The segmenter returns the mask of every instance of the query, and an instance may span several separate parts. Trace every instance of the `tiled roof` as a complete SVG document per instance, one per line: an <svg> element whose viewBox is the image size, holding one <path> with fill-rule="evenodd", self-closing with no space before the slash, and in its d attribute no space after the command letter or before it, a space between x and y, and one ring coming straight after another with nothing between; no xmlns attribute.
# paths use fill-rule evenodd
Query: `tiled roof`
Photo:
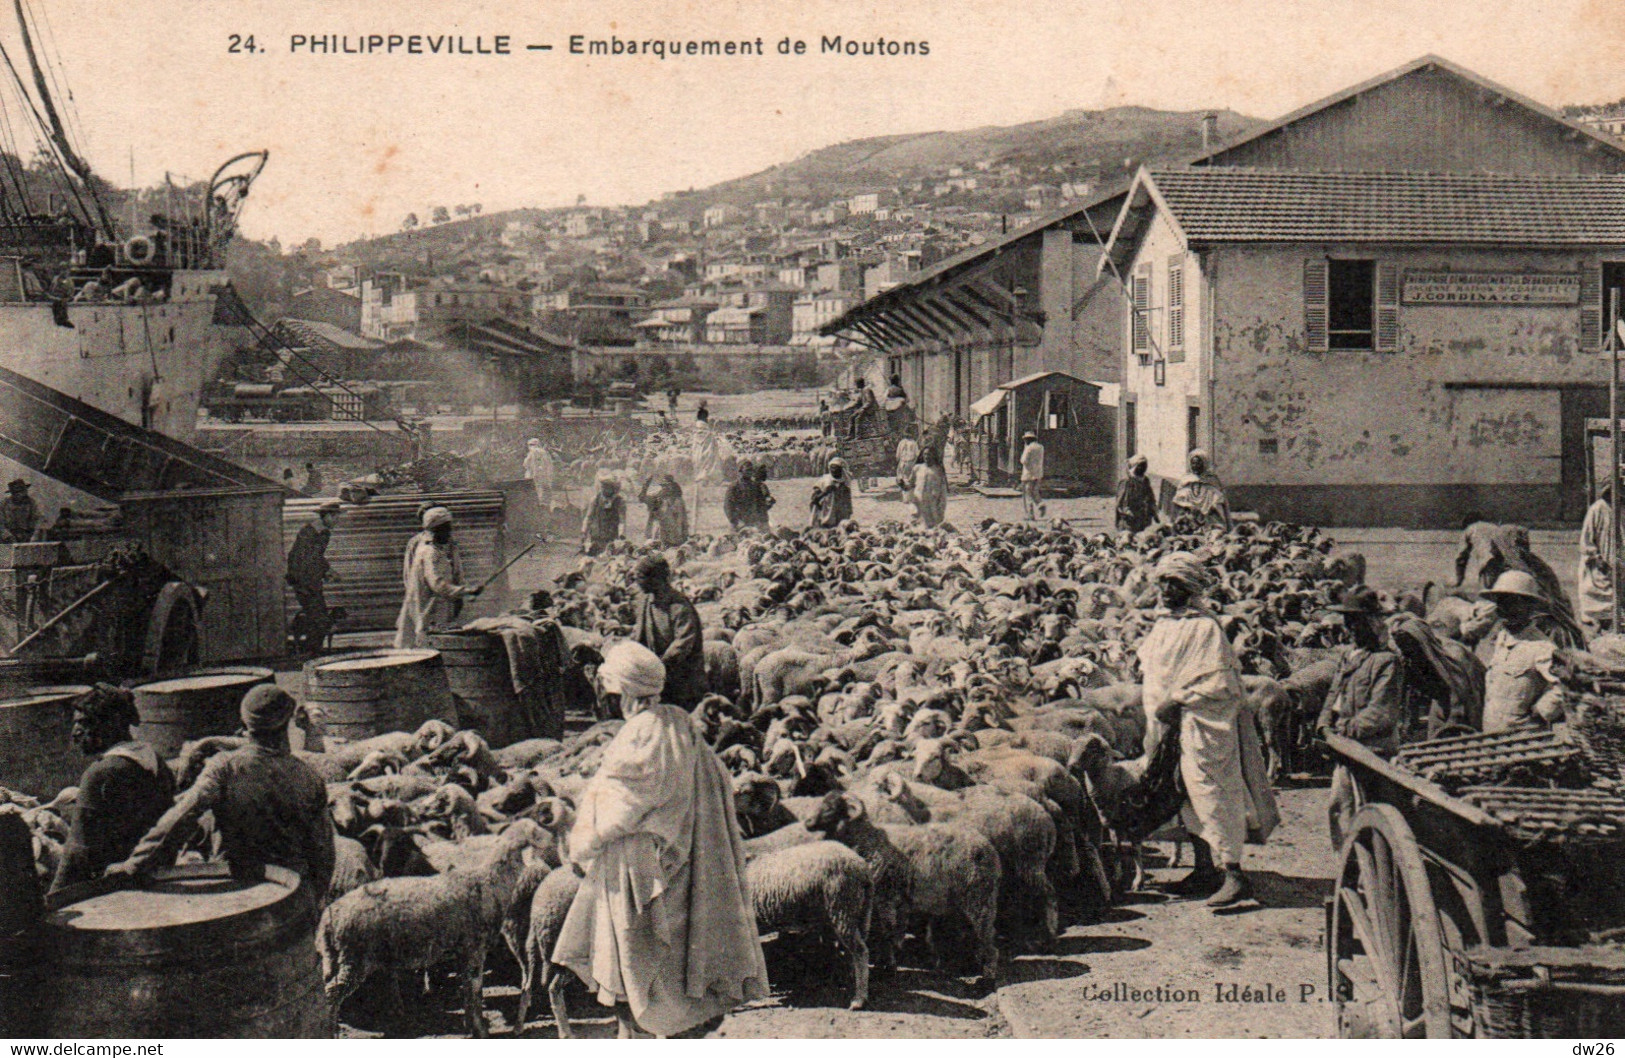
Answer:
<svg viewBox="0 0 1625 1058"><path fill-rule="evenodd" d="M1538 175L1318 172L1203 167L1147 170L1150 185L1191 241L1316 242L1404 242L1530 245L1625 245L1625 175Z"/></svg>

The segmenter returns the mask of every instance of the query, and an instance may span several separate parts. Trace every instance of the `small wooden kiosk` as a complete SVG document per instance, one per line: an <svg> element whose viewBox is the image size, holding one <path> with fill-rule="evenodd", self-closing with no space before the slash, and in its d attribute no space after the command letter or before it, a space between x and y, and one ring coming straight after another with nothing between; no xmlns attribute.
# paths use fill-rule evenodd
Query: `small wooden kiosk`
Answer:
<svg viewBox="0 0 1625 1058"><path fill-rule="evenodd" d="M1056 370L1032 374L1000 385L969 406L976 429L974 464L978 480L996 488L1018 486L1023 433L1032 430L1045 448L1045 482L1049 490L1098 494L1111 493L1115 479L1114 450L1115 410L1100 404L1101 387Z"/></svg>

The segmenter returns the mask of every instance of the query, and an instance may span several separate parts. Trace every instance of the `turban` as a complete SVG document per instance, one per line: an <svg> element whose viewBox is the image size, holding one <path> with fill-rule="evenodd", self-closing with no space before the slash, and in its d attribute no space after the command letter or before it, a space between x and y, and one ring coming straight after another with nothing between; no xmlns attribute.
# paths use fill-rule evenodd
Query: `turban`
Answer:
<svg viewBox="0 0 1625 1058"><path fill-rule="evenodd" d="M621 641L607 649L603 655L603 662L597 670L604 691L632 699L642 699L656 697L663 691L666 675L665 666L657 655L643 645L629 641Z"/></svg>
<svg viewBox="0 0 1625 1058"><path fill-rule="evenodd" d="M1173 552L1160 559L1155 571L1157 580L1171 580L1183 585L1194 594L1200 594L1206 591L1211 583L1211 576L1201 561L1191 552Z"/></svg>
<svg viewBox="0 0 1625 1058"><path fill-rule="evenodd" d="M422 523L424 530L431 530L439 526L452 524L453 520L452 513L446 508L442 506L434 506L423 512Z"/></svg>
<svg viewBox="0 0 1625 1058"><path fill-rule="evenodd" d="M297 706L295 700L285 691L273 684L261 684L251 689L244 698L240 708L240 715L245 728L251 733L266 733L285 728L292 719Z"/></svg>
<svg viewBox="0 0 1625 1058"><path fill-rule="evenodd" d="M1148 458L1142 454L1136 454L1128 460L1128 466L1132 467L1139 466L1148 465Z"/></svg>

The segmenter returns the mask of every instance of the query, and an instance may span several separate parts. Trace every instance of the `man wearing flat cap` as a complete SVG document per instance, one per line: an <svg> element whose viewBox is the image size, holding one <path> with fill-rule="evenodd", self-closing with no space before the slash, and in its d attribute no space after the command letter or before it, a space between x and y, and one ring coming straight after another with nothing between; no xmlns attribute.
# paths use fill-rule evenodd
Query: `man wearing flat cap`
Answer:
<svg viewBox="0 0 1625 1058"><path fill-rule="evenodd" d="M1341 656L1316 727L1316 731L1334 733L1357 741L1385 759L1395 754L1404 737L1406 690L1403 664L1387 639L1384 608L1376 592L1363 584L1348 589L1341 601L1328 609L1339 614L1353 644ZM1334 770L1328 797L1328 821L1332 845L1340 850L1346 824L1356 808L1352 778L1346 767L1338 765Z"/></svg>
<svg viewBox="0 0 1625 1058"><path fill-rule="evenodd" d="M326 556L333 529L342 511L342 502L328 499L320 504L311 520L301 527L288 554L285 579L292 588L299 603L301 631L297 648L301 652L319 650L331 629L332 622L325 598L325 583L338 578Z"/></svg>
<svg viewBox="0 0 1625 1058"><path fill-rule="evenodd" d="M405 567L405 591L394 642L396 650L423 646L430 632L455 620L465 599L476 597L480 591L463 586L461 563L452 538L453 517L448 508L437 506L426 509L421 517L424 532L408 543Z"/></svg>
<svg viewBox="0 0 1625 1058"><path fill-rule="evenodd" d="M247 746L211 757L197 779L151 829L126 860L109 868L107 874L139 877L170 861L192 832L192 824L205 810L213 813L223 855L234 877L251 881L262 877L267 864L298 872L317 901L324 901L334 865L334 835L323 781L313 769L290 752L288 729L297 707L291 695L270 683L251 688L240 706L240 716L250 741Z"/></svg>
<svg viewBox="0 0 1625 1058"><path fill-rule="evenodd" d="M152 746L131 738L132 728L140 722L131 691L107 684L98 684L75 700L72 727L73 743L88 757L95 758L81 776L73 810L71 831L52 883L53 890L98 878L106 867L129 856L137 844L170 807L175 794L173 774Z"/></svg>
<svg viewBox="0 0 1625 1058"><path fill-rule="evenodd" d="M1252 831L1262 842L1279 818L1262 766L1254 719L1246 703L1239 662L1217 618L1199 603L1213 581L1203 562L1194 553L1178 552L1164 556L1154 571L1164 609L1138 649L1148 723L1144 759L1149 761L1158 742L1177 724L1180 750L1180 773L1188 799L1181 814L1194 842L1195 869L1172 887L1176 894L1195 898L1210 894L1209 907L1227 908L1252 898L1252 886L1241 867L1245 842Z"/></svg>

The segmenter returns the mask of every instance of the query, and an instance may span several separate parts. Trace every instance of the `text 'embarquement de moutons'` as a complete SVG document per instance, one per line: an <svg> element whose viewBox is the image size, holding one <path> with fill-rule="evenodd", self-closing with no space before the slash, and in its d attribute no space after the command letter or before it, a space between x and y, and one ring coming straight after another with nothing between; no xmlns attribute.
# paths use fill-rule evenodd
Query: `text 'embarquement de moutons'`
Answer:
<svg viewBox="0 0 1625 1058"><path fill-rule="evenodd" d="M931 54L929 40L902 40L884 37L861 39L838 35L820 35L816 40L784 36L776 41L764 37L734 38L649 38L571 34L561 51L569 55L593 57L647 57L662 60L678 58L804 56L817 55L851 57L923 57ZM315 33L289 35L289 53L305 55L497 56L554 51L552 43L517 44L514 34L381 34Z"/></svg>

